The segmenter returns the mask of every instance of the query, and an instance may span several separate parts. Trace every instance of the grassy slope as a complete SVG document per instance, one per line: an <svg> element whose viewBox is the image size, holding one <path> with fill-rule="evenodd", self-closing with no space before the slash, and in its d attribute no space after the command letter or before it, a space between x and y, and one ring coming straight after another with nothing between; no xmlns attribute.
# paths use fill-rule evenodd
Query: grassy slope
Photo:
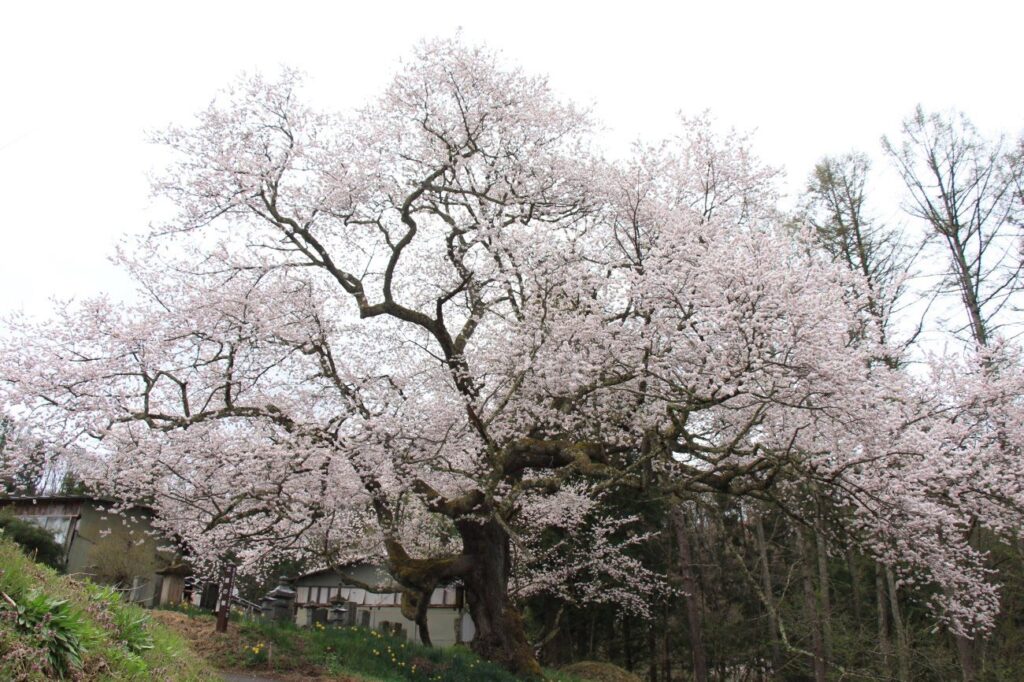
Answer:
<svg viewBox="0 0 1024 682"><path fill-rule="evenodd" d="M499 667L484 661L464 647L427 648L362 628L299 628L286 624L270 624L259 621L233 621L226 636L213 634L213 616L159 611L155 617L187 636L200 653L222 668L293 676L297 679L367 680L385 682L515 682L515 678ZM570 682L579 678L550 673L549 679Z"/></svg>
<svg viewBox="0 0 1024 682"><path fill-rule="evenodd" d="M189 647L180 635L150 620L146 611L123 602L111 591L61 575L28 559L16 545L0 535L0 626L0 679L33 681L58 679L62 675L69 679L88 680L162 680L189 682L219 679ZM22 615L20 623L18 609L31 611L34 606L44 617L33 622L31 616ZM80 652L80 662L62 655L69 650Z"/></svg>
<svg viewBox="0 0 1024 682"><path fill-rule="evenodd" d="M301 629L293 626L252 621L233 622L227 635L214 634L214 618L206 613L152 612L125 603L110 590L68 577L33 562L0 533L0 680L35 682L60 678L79 680L165 680L173 682L201 682L221 680L211 667L271 674L277 679L383 682L514 682L516 678L462 647L441 649L424 647L361 628ZM62 672L52 655L54 641L77 640L81 661L64 658ZM45 606L47 616L29 626L17 613L33 604ZM553 672L547 674L549 681L568 682L587 679Z"/></svg>

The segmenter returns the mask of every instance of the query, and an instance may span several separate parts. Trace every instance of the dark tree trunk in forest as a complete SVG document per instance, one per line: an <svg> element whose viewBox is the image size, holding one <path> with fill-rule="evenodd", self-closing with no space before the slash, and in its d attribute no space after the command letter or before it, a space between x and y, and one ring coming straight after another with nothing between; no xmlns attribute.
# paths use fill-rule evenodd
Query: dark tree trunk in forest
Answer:
<svg viewBox="0 0 1024 682"><path fill-rule="evenodd" d="M814 677L816 682L825 682L827 678L827 664L817 596L814 584L814 577L816 561L816 556L812 555L804 529L797 528L795 533L800 560L804 595L804 605L806 618L810 628L812 646Z"/></svg>
<svg viewBox="0 0 1024 682"><path fill-rule="evenodd" d="M885 583L884 568L880 565L876 564L875 570L879 644L884 672L888 676L891 669L891 662L892 650L889 637L887 595Z"/></svg>
<svg viewBox="0 0 1024 682"><path fill-rule="evenodd" d="M671 682L672 678L671 650L670 645L670 632L672 628L669 617L668 605L664 606L664 624L662 637L663 669L663 679L667 682Z"/></svg>
<svg viewBox="0 0 1024 682"><path fill-rule="evenodd" d="M553 613L550 608L545 610L545 621L543 634L535 644L535 648L539 653L541 662L545 665L558 667L573 661L573 644L564 602Z"/></svg>
<svg viewBox="0 0 1024 682"><path fill-rule="evenodd" d="M693 666L693 679L697 682L707 682L708 672L702 633L702 628L700 586L694 575L693 568L693 559L689 537L689 530L686 524L686 517L682 509L677 509L674 518L677 543L679 548L679 569L686 608Z"/></svg>
<svg viewBox="0 0 1024 682"><path fill-rule="evenodd" d="M771 644L772 666L773 671L780 670L782 663L779 628L774 603L774 591L762 517L758 514L755 518L755 535L759 560L761 581L762 585L764 605L768 613L768 623L769 637Z"/></svg>
<svg viewBox="0 0 1024 682"><path fill-rule="evenodd" d="M623 627L624 649L626 669L631 672L635 668L631 627L631 618L627 615L623 617Z"/></svg>
<svg viewBox="0 0 1024 682"><path fill-rule="evenodd" d="M505 667L518 676L541 678L541 669L526 638L521 615L509 599L508 586L511 563L508 534L494 519L480 524L468 519L460 519L455 523L463 542L464 554L472 559L472 566L463 576L469 609L477 632L470 647L478 654Z"/></svg>
<svg viewBox="0 0 1024 682"><path fill-rule="evenodd" d="M854 553L852 548L847 548L846 553L846 558L850 575L851 587L851 603L855 621L858 632L862 627L862 609L863 589L861 585L861 574L856 562Z"/></svg>
<svg viewBox="0 0 1024 682"><path fill-rule="evenodd" d="M977 676L976 669L974 645L974 641L962 635L954 635L957 649L958 658L962 672L962 678L963 682L975 682Z"/></svg>
<svg viewBox="0 0 1024 682"><path fill-rule="evenodd" d="M909 682L911 678L910 661L910 644L909 635L900 610L898 598L898 590L893 572L890 568L886 567L885 574L888 587L892 620L896 637L896 648L899 676L900 682ZM973 682L973 680L969 681L965 678L965 682Z"/></svg>
<svg viewBox="0 0 1024 682"><path fill-rule="evenodd" d="M596 625L597 617L595 612L591 610L588 626L587 649L587 658L591 659L595 658L596 642Z"/></svg>
<svg viewBox="0 0 1024 682"><path fill-rule="evenodd" d="M648 627L649 672L649 678L650 682L659 682L658 669L658 657L656 633L656 628L653 621Z"/></svg>
<svg viewBox="0 0 1024 682"><path fill-rule="evenodd" d="M832 659L832 646L833 638L831 622L831 609L830 580L828 557L824 534L818 529L815 534L818 564L818 612L822 630L823 648L827 661Z"/></svg>
<svg viewBox="0 0 1024 682"><path fill-rule="evenodd" d="M619 640L616 630L616 620L612 618L605 618L605 633L604 640L606 644L606 652L607 660L614 661L620 659L618 650Z"/></svg>

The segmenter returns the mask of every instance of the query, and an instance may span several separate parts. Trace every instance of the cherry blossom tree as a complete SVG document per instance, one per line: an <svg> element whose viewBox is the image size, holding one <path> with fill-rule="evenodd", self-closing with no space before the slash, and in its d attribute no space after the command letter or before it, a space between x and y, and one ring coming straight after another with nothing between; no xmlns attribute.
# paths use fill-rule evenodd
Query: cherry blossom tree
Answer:
<svg viewBox="0 0 1024 682"><path fill-rule="evenodd" d="M1018 466L999 473L977 459L990 487L954 499L948 486L961 461L1005 446L976 429L963 435L944 416L965 407L870 359L880 355L877 337L850 343L864 305L848 292L867 289L858 275L815 254L807 237L777 227L771 171L755 161L742 137L715 137L705 121L690 121L680 138L640 149L629 162L609 162L596 153L588 114L554 97L544 80L501 65L494 54L449 40L423 44L379 99L351 116L323 114L301 104L297 75L243 80L216 99L191 128L172 128L158 136L178 157L155 187L178 211L118 257L141 287L138 302L123 305L103 298L64 308L49 322L15 319L0 349L3 400L53 450L73 459L89 482L126 498L147 500L200 559L226 555L254 563L268 551L330 549L335 560L380 553L405 592L403 608L424 633L429 594L440 581L461 580L477 631L473 648L525 676L539 673L511 592L533 593L568 580L615 580L638 593L655 579L614 550L620 521L602 516L601 495L614 488L677 494L715 492L787 502L786 480L814 481L852 511L866 547L943 587L934 606L957 629L986 628L997 597L971 548L947 540L946 528L998 516L1006 528L1020 496ZM534 541L539 528L581 534L556 558ZM573 592L581 600L604 594L584 587Z"/></svg>

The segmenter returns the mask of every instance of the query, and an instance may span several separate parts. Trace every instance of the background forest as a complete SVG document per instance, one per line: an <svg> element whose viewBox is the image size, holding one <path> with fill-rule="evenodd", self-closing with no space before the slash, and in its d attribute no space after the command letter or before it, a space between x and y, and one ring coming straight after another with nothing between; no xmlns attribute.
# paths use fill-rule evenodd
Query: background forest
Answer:
<svg viewBox="0 0 1024 682"><path fill-rule="evenodd" d="M530 600L528 609L545 661L555 663L584 658L607 658L631 670L646 670L647 679L745 680L774 679L1024 680L1024 546L975 528L970 544L987 554L987 566L1004 584L998 623L989 636L968 641L935 624L924 606L920 588L910 589L894 571L859 551L818 489L796 482L805 503L794 509L768 497L755 503L721 495L669 498L637 508L632 497L615 501L643 520L634 532L650 534L638 553L646 565L669 575L676 591L654 601L650 618L637 618L610 604L580 608L556 598ZM888 225L874 217L868 189L872 164L861 152L822 160L813 170L792 223L795 229L811 225L822 252L868 279L874 294L864 305L884 337L896 336L901 353L878 361L912 367L928 355L927 344L946 343L986 346L997 337L1019 339L1022 322L1022 171L1024 139L984 138L961 112L927 113L920 108L904 122L901 137L882 139L882 148L901 178L904 215ZM932 325L946 335L932 336L922 349L922 331Z"/></svg>

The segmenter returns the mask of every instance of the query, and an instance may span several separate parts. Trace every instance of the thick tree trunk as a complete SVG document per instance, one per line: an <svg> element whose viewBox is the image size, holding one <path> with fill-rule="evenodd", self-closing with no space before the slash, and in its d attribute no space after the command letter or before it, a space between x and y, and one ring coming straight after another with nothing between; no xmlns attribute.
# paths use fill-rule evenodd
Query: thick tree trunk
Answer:
<svg viewBox="0 0 1024 682"><path fill-rule="evenodd" d="M403 591L402 600L402 609L403 615L412 620L416 626L421 643L428 647L432 646L428 623L428 609L435 582L431 582L425 588L415 589L408 587Z"/></svg>
<svg viewBox="0 0 1024 682"><path fill-rule="evenodd" d="M521 615L509 599L508 588L510 567L509 539L507 533L493 520L481 524L467 519L461 519L455 522L463 542L464 553L472 559L471 569L463 575L469 608L476 630L471 646L474 651L486 659L496 662L519 676L541 678L541 669L526 638Z"/></svg>
<svg viewBox="0 0 1024 682"><path fill-rule="evenodd" d="M700 586L694 575L692 553L685 513L677 508L674 519L677 543L679 548L679 569L686 608L688 628L689 630L693 668L693 679L697 682L708 682L708 671L702 629Z"/></svg>
<svg viewBox="0 0 1024 682"><path fill-rule="evenodd" d="M417 619L416 624L418 631L421 644L428 647L432 647L432 642L429 633L428 620L424 617Z"/></svg>

